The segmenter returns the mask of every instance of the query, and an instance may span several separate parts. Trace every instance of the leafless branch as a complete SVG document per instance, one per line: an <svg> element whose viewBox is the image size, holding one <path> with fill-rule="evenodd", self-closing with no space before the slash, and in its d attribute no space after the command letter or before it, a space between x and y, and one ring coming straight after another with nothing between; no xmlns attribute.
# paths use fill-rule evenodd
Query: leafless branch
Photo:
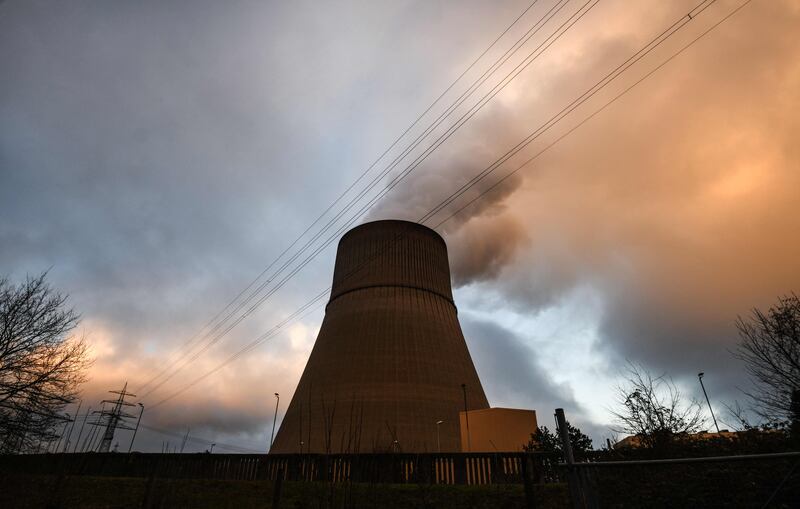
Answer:
<svg viewBox="0 0 800 509"><path fill-rule="evenodd" d="M19 285L12 285L7 278L0 279L0 452L17 452L41 449L42 444L58 438L57 431L64 422L63 409L76 399L79 385L85 381L85 371L89 365L87 347L83 339L69 336L79 322L79 316L66 306L67 297L52 290L45 282L45 273L35 278L29 277Z"/></svg>
<svg viewBox="0 0 800 509"><path fill-rule="evenodd" d="M800 391L800 298L794 294L778 299L777 304L765 313L758 309L754 309L750 317L746 319L739 317L736 323L740 337L740 343L734 355L744 362L748 373L755 383L755 390L745 393L752 401L754 410L764 419L770 422L787 421L792 418L792 396L796 391Z"/></svg>
<svg viewBox="0 0 800 509"><path fill-rule="evenodd" d="M644 447L656 448L667 444L680 435L699 431L704 423L699 402L693 399L687 399L679 390L672 380L665 375L653 376L641 366L628 362L626 381L617 388L618 411L611 411L617 423L610 429L614 432L634 435L638 437Z"/></svg>

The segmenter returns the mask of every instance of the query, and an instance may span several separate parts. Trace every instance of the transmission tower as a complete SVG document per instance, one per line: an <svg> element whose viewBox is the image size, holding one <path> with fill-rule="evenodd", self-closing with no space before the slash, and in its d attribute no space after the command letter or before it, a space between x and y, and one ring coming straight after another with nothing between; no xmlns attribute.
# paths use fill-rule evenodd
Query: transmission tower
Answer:
<svg viewBox="0 0 800 509"><path fill-rule="evenodd" d="M104 409L100 411L97 421L91 424L98 426L105 425L105 429L101 440L97 450L99 452L109 452L114 436L115 430L120 429L133 430L133 427L128 425L126 420L135 418L135 416L124 411L124 407L131 407L135 405L126 401L126 397L135 397L137 395L127 392L127 381L121 391L108 391L119 396L115 399L103 400L102 403L111 405L108 410Z"/></svg>

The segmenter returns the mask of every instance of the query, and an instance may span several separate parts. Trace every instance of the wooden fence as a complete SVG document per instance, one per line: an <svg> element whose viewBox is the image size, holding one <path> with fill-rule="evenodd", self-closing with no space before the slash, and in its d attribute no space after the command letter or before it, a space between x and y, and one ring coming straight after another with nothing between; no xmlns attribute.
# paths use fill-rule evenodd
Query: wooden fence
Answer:
<svg viewBox="0 0 800 509"><path fill-rule="evenodd" d="M267 455L223 454L78 453L71 454L0 455L0 472L35 474L130 477L187 478L233 480L274 480L342 482L440 484L523 484L526 478L533 482L549 482L560 480L557 455L546 453L466 453L442 454Z"/></svg>

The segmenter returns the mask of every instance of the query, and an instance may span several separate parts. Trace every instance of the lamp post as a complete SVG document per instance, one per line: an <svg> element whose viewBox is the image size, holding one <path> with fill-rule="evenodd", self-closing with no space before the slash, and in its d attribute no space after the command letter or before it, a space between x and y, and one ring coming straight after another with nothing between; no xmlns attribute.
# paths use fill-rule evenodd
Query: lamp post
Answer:
<svg viewBox="0 0 800 509"><path fill-rule="evenodd" d="M471 441L469 425L467 399L466 384L462 383L461 385L463 393L464 401L465 416L467 436L468 447L467 448L467 452L471 452Z"/></svg>
<svg viewBox="0 0 800 509"><path fill-rule="evenodd" d="M217 444L213 443L212 443L210 448L209 453L213 453L213 447Z"/></svg>
<svg viewBox="0 0 800 509"><path fill-rule="evenodd" d="M437 441L437 453L441 453L440 444L440 425L445 421L441 420L436 421Z"/></svg>
<svg viewBox="0 0 800 509"><path fill-rule="evenodd" d="M276 404L274 416L273 421L273 425L270 443L270 452L273 444L274 436L274 435L278 410L280 397L279 398L279 393L275 392L274 395L276 398Z"/></svg>
<svg viewBox="0 0 800 509"><path fill-rule="evenodd" d="M704 373L700 372L698 376L704 395L707 401L708 406L718 434L720 433L720 431L715 417L705 388L703 383L703 379Z"/></svg>
<svg viewBox="0 0 800 509"><path fill-rule="evenodd" d="M144 406L141 402L137 404L140 406L140 414L137 420L137 423L129 446L129 450L128 453L132 452L132 447L134 443L135 438L138 431L139 424L140 424L144 408Z"/></svg>

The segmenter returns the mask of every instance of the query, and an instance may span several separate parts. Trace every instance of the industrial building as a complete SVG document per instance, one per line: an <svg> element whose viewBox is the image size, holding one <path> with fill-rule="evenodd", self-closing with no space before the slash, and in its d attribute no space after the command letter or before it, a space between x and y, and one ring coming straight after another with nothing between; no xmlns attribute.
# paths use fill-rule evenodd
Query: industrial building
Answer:
<svg viewBox="0 0 800 509"><path fill-rule="evenodd" d="M489 405L463 336L452 294L447 248L443 239L435 231L416 223L393 220L365 223L346 233L339 242L330 297L316 342L275 439L271 453L459 452L463 450L460 412L487 411ZM490 413L483 418L475 414L475 431L468 437L481 447L491 441L481 438L479 434L503 432L486 425ZM525 414L519 424L519 414L504 414L497 418L517 422L517 427L531 423L530 414ZM535 413L530 431L535 431Z"/></svg>

